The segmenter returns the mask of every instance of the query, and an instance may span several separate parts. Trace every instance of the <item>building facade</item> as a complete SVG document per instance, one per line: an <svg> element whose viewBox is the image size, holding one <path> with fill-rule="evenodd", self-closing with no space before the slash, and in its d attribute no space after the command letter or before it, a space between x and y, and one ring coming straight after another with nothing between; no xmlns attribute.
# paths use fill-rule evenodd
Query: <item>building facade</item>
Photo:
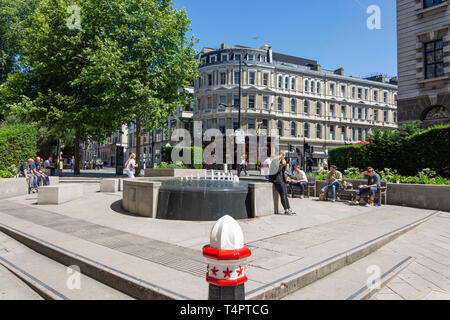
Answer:
<svg viewBox="0 0 450 320"><path fill-rule="evenodd" d="M382 76L378 76L368 79L345 76L343 68L332 71L325 70L315 61L273 52L269 44L259 48L253 48L223 44L219 49L205 48L197 55L201 63L199 70L199 78L195 84L194 96L196 101L194 113L194 121L202 121L204 130L215 128L223 132L227 129L238 130L239 81L241 80L241 129L248 135L255 135L266 129L268 136L278 136L280 140L280 150L288 150L289 145L299 148L304 155L303 145L306 143L313 147L314 152L309 156L315 161L314 165L321 165L323 159L327 158L327 150L337 146L364 141L372 128L397 129L397 111L396 102L397 88L395 79L389 80ZM239 62L242 58L242 73L239 72Z"/></svg>
<svg viewBox="0 0 450 320"><path fill-rule="evenodd" d="M447 0L397 0L398 58L399 87L398 104L398 113L399 123L415 121L421 121L424 128L438 124L450 123L450 7Z"/></svg>

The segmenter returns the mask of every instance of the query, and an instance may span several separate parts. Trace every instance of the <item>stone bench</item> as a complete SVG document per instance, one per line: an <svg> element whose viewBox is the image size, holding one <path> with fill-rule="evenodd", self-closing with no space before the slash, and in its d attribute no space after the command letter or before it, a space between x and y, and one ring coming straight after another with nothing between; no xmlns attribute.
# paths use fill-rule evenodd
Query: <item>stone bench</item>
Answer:
<svg viewBox="0 0 450 320"><path fill-rule="evenodd" d="M121 190L121 180L119 179L102 179L100 183L100 192L106 192L113 193L117 192Z"/></svg>
<svg viewBox="0 0 450 320"><path fill-rule="evenodd" d="M84 189L83 184L61 184L57 185L54 185L39 187L38 192L38 205L51 204L59 204L63 203L80 198L83 196Z"/></svg>

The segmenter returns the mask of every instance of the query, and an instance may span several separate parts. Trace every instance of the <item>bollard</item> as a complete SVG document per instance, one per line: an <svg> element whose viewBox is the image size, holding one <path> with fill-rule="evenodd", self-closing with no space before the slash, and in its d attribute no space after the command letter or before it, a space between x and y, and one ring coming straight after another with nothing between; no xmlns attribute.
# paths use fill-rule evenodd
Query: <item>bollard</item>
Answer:
<svg viewBox="0 0 450 320"><path fill-rule="evenodd" d="M203 255L206 259L208 264L207 269L206 280L209 284L209 291L208 300L245 300L245 283L247 280L245 263L247 259L251 254L250 250L244 243L244 239L242 230L237 221L228 215L225 215L217 221L212 230L210 236L210 245L203 246Z"/></svg>

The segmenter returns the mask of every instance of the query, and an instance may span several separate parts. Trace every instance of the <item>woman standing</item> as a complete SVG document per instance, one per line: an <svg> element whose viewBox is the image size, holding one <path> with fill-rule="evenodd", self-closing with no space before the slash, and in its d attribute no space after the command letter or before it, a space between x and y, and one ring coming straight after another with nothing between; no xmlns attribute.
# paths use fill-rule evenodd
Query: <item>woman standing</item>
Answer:
<svg viewBox="0 0 450 320"><path fill-rule="evenodd" d="M240 161L238 176L240 176L242 170L244 170L244 172L246 176L248 175L247 168L247 158L246 154L245 154L241 156L241 163Z"/></svg>
<svg viewBox="0 0 450 320"><path fill-rule="evenodd" d="M125 165L126 169L125 170L129 178L135 178L134 173L134 168L137 168L138 166L135 161L136 155L133 153L132 153L127 161Z"/></svg>
<svg viewBox="0 0 450 320"><path fill-rule="evenodd" d="M286 180L285 173L286 167L285 152L279 151L279 156L274 159L273 160L270 166L270 170L269 181L273 183L276 189L280 196L282 205L285 211L284 215L296 215L296 213L291 210L287 194Z"/></svg>

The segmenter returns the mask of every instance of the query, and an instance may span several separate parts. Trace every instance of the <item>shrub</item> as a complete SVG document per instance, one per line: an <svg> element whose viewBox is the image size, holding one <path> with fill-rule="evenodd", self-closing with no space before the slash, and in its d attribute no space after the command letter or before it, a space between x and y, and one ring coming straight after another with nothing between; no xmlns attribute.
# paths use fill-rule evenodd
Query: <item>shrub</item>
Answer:
<svg viewBox="0 0 450 320"><path fill-rule="evenodd" d="M16 175L11 172L7 170L0 170L0 178L12 178Z"/></svg>
<svg viewBox="0 0 450 320"><path fill-rule="evenodd" d="M201 169L203 168L203 152L202 148L196 147L187 147L172 146L168 147L163 147L162 150L162 161L169 164L173 163L171 157L173 149L177 149L176 152L179 152L181 157L182 156L184 152L190 152L191 156L191 164L183 164L184 168L188 168Z"/></svg>
<svg viewBox="0 0 450 320"><path fill-rule="evenodd" d="M343 170L347 168L352 167L363 168L366 164L366 158L363 145L349 145L335 148L329 150L329 159L331 165L336 165L339 170Z"/></svg>
<svg viewBox="0 0 450 320"><path fill-rule="evenodd" d="M8 171L15 175L18 167L29 158L34 158L36 155L37 142L36 135L36 129L30 125L4 125L0 127L0 170Z"/></svg>

